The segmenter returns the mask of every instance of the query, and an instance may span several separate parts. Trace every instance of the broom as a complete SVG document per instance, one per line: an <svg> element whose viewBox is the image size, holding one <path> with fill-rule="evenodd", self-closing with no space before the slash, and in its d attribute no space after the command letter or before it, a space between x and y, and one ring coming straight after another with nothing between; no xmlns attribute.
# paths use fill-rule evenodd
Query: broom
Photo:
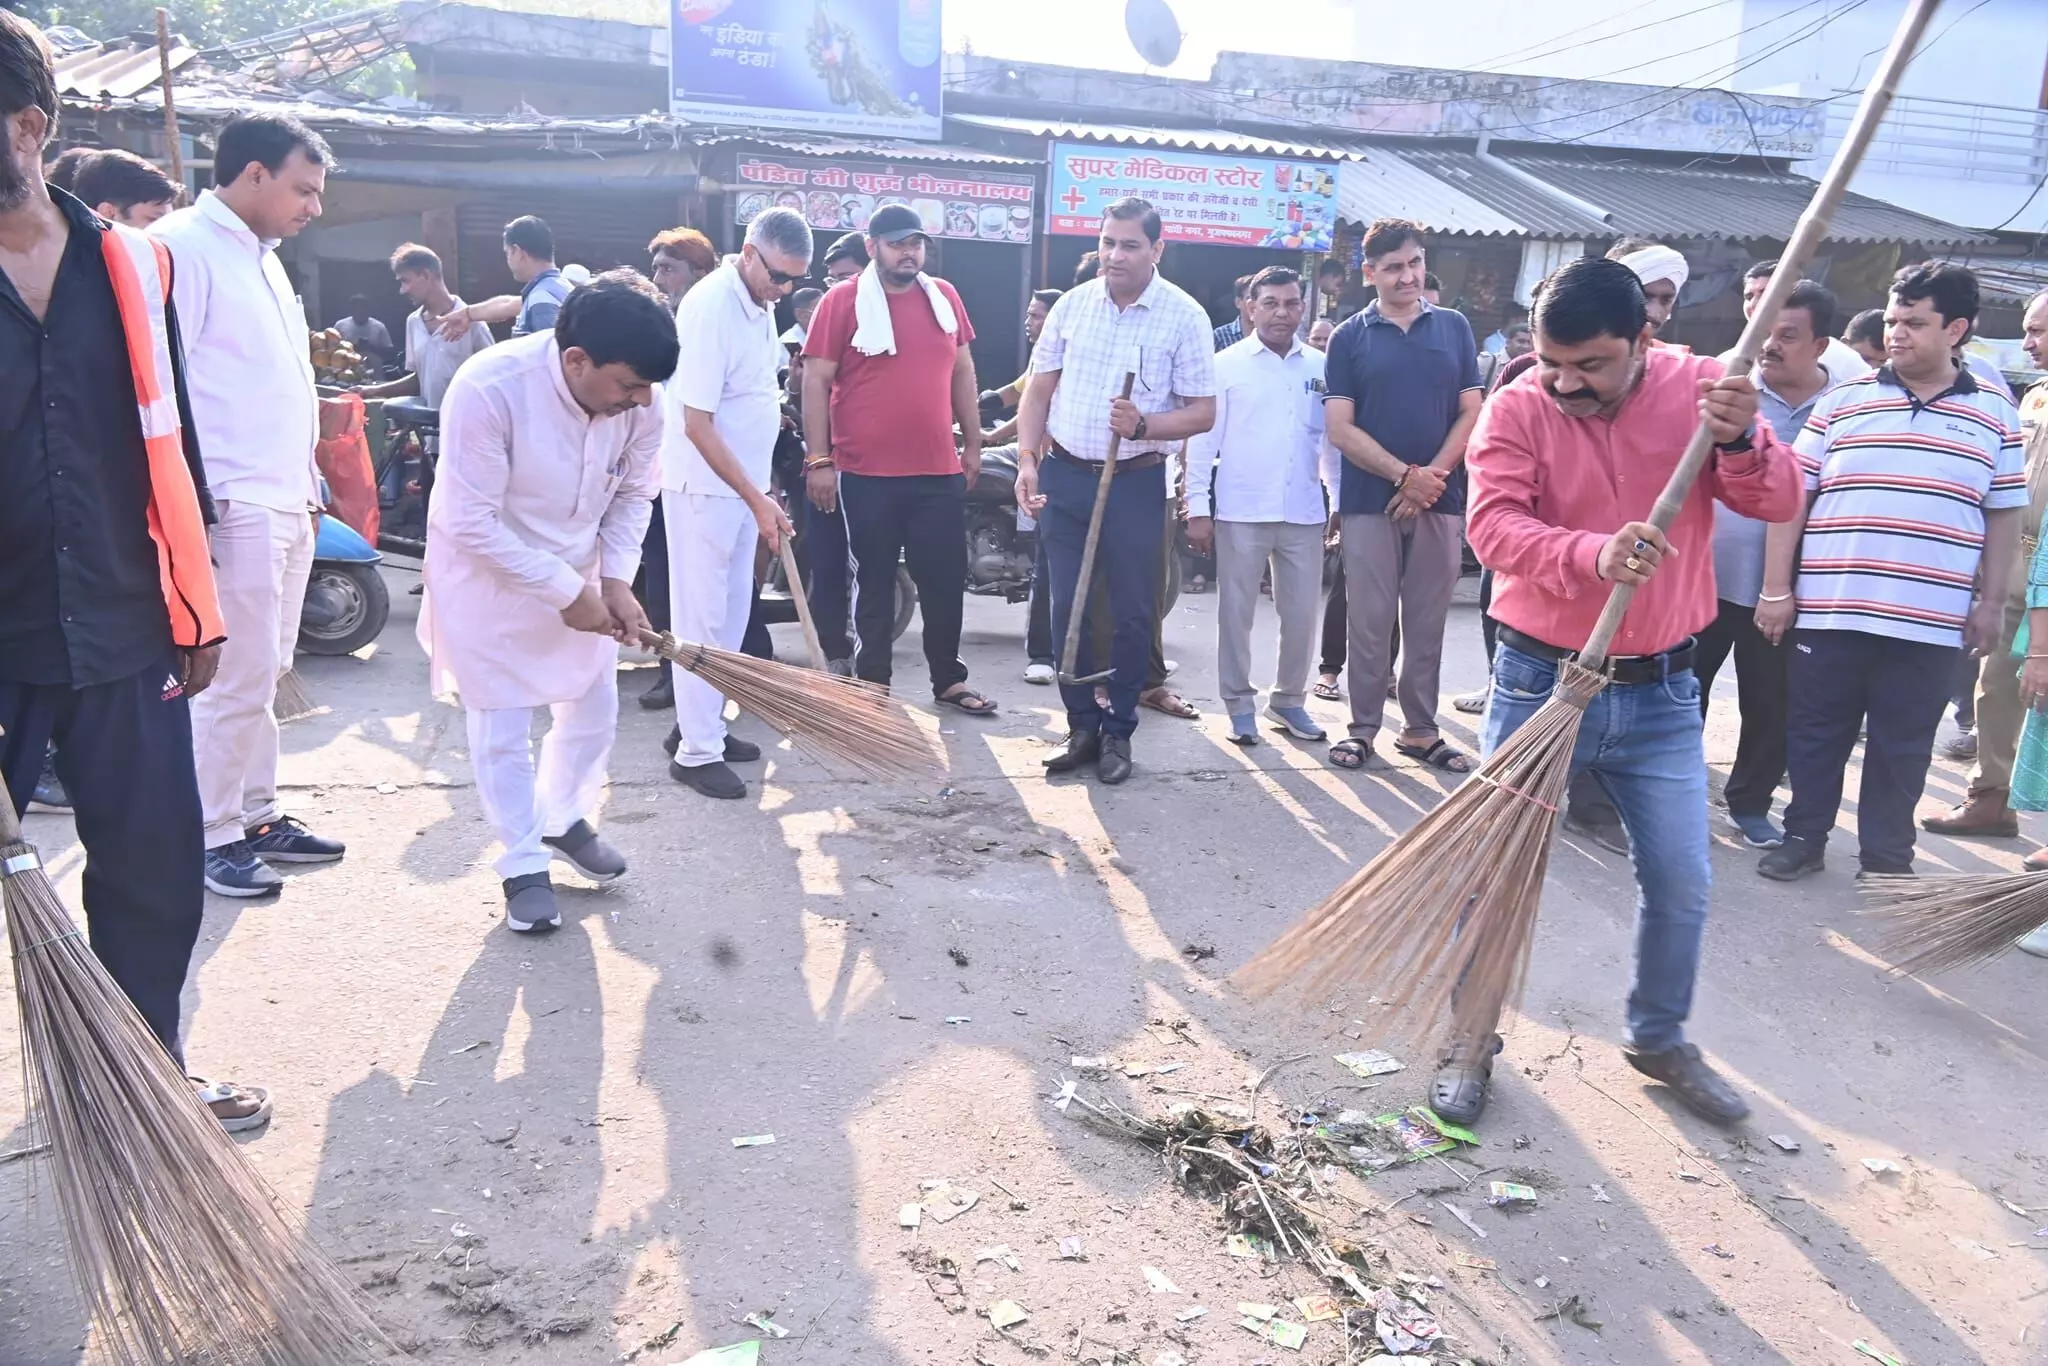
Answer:
<svg viewBox="0 0 2048 1366"><path fill-rule="evenodd" d="M800 745L841 760L868 777L882 779L919 777L942 770L930 743L899 701L870 683L680 640L668 632L642 632L642 642L678 666L698 675L710 686Z"/></svg>
<svg viewBox="0 0 2048 1366"><path fill-rule="evenodd" d="M125 1366L204 1362L211 1366L352 1366L397 1354L347 1277L308 1240L303 1223L256 1173L86 944L23 834L4 784L0 781L0 881L19 1003L24 1080L34 1141L46 1145L60 1218L76 1278L104 1358Z"/></svg>
<svg viewBox="0 0 2048 1366"><path fill-rule="evenodd" d="M1283 987L1317 993L1345 983L1372 982L1391 1005L1408 1008L1408 1034L1428 1034L1448 1015L1449 1043L1475 1049L1493 1032L1504 1004L1521 989L1526 973L1553 830L1585 709L1606 686L1603 664L1635 589L1617 584L1578 658L1561 662L1554 691L1542 708L1495 751L1469 781L1241 969L1236 979L1251 995L1265 996ZM1743 330L1728 372L1745 374L1817 245L1873 137L1939 0L1913 0L1833 162L1801 218L1757 311ZM1647 520L1663 530L1675 520L1711 450L1713 434L1702 421Z"/></svg>
<svg viewBox="0 0 2048 1366"><path fill-rule="evenodd" d="M1868 902L1863 913L1888 923L1887 954L1896 958L1895 970L1903 975L1980 964L2012 948L2019 939L2048 924L2048 873L2029 872L2016 874L1966 875L1924 879L1907 876L1869 878L1861 885Z"/></svg>
<svg viewBox="0 0 2048 1366"><path fill-rule="evenodd" d="M278 677L272 705L273 716L280 725L324 713L328 709L314 699L302 676L298 674L295 667L289 667Z"/></svg>

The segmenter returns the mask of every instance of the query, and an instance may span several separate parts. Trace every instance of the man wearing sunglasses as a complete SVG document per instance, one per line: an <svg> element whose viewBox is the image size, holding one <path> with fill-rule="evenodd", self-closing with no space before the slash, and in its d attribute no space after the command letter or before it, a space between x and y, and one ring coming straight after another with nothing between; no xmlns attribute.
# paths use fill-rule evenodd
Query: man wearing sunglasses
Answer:
<svg viewBox="0 0 2048 1366"><path fill-rule="evenodd" d="M669 542L673 631L681 638L736 651L744 636L754 591L753 565L758 537L775 550L792 528L769 493L773 453L781 423L779 372L785 354L775 326L775 305L808 270L814 243L802 215L779 207L764 212L750 223L743 248L683 297L675 316L681 351L675 376L664 390L663 507ZM739 799L747 787L729 764L757 760L762 752L756 744L725 733L724 697L693 673L675 677L677 723L668 740L672 777L710 798Z"/></svg>

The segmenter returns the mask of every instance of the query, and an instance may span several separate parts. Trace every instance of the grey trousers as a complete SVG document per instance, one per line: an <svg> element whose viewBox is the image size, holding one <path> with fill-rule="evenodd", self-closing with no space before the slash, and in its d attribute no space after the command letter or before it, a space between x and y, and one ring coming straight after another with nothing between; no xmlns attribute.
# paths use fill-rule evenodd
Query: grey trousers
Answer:
<svg viewBox="0 0 2048 1366"><path fill-rule="evenodd" d="M1351 719L1348 736L1371 744L1381 726L1385 710L1393 629L1398 618L1402 642L1398 694L1407 730L1419 736L1436 736L1443 637L1448 611L1461 566L1461 514L1423 512L1412 519L1394 520L1383 514L1345 514L1341 520L1341 539L1348 607L1348 660Z"/></svg>
<svg viewBox="0 0 2048 1366"><path fill-rule="evenodd" d="M1280 622L1279 659L1268 703L1275 707L1301 707L1305 703L1308 675L1319 622L1324 525L1280 522L1214 522L1214 547L1218 601L1218 682L1227 716L1240 716L1253 712L1257 696L1251 682L1251 640L1263 573L1271 562L1274 599Z"/></svg>

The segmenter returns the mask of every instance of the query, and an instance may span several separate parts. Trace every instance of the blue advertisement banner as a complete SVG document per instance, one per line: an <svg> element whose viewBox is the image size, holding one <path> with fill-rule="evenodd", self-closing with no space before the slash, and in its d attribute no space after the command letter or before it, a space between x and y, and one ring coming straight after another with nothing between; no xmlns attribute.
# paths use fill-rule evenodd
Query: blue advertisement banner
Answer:
<svg viewBox="0 0 2048 1366"><path fill-rule="evenodd" d="M941 0L671 0L671 76L673 113L684 118L806 130L935 139L941 135Z"/></svg>

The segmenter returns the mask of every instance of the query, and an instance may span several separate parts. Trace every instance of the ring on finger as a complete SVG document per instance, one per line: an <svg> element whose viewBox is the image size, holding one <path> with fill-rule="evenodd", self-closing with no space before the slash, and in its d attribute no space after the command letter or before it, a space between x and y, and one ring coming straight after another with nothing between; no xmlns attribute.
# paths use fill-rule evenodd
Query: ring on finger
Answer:
<svg viewBox="0 0 2048 1366"><path fill-rule="evenodd" d="M1632 572L1638 572L1642 567L1642 563L1638 556L1632 555L1625 560L1625 567Z"/></svg>
<svg viewBox="0 0 2048 1366"><path fill-rule="evenodd" d="M1636 539L1633 545L1633 550L1640 554L1648 549L1647 542L1641 539Z"/></svg>

